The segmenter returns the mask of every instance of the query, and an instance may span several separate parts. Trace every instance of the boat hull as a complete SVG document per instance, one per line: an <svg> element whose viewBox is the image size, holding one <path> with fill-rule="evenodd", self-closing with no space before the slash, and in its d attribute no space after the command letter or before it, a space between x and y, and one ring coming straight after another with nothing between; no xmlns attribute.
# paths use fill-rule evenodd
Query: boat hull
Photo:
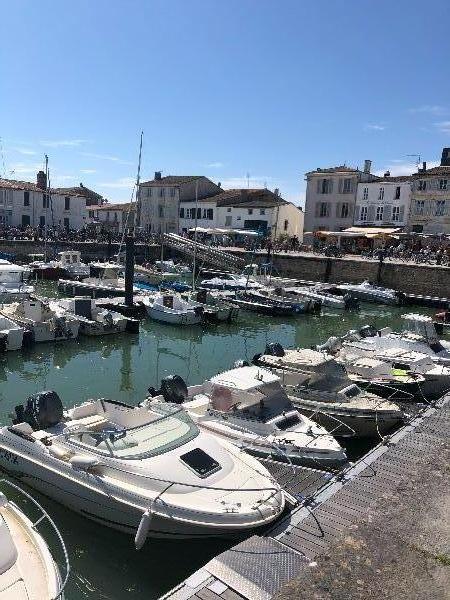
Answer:
<svg viewBox="0 0 450 600"><path fill-rule="evenodd" d="M147 307L147 312L150 318L156 321L170 324L175 325L191 325L200 324L202 321L202 314L197 314L192 311L184 312L168 312L156 309L158 308Z"/></svg>

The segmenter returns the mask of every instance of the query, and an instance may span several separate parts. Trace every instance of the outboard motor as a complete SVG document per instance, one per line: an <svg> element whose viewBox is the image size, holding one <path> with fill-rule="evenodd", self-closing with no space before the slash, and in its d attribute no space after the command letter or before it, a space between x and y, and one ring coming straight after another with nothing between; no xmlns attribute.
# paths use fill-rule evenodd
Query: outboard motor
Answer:
<svg viewBox="0 0 450 600"><path fill-rule="evenodd" d="M261 363L260 359L262 355L262 353L258 353L254 355L252 359L252 364L259 366ZM235 364L236 366L236 363Z"/></svg>
<svg viewBox="0 0 450 600"><path fill-rule="evenodd" d="M406 295L405 293L400 291L396 291L395 294L395 295L398 299L398 304L401 305L405 305L406 303Z"/></svg>
<svg viewBox="0 0 450 600"><path fill-rule="evenodd" d="M366 325L359 329L359 333L362 338L375 337L377 336L378 332L378 330L372 325Z"/></svg>
<svg viewBox="0 0 450 600"><path fill-rule="evenodd" d="M281 357L285 356L285 352L283 346L279 343L269 343L268 345L267 343L265 350L263 354L277 357Z"/></svg>
<svg viewBox="0 0 450 600"><path fill-rule="evenodd" d="M359 309L360 305L359 300L350 294L345 294L343 298L344 300L345 310Z"/></svg>
<svg viewBox="0 0 450 600"><path fill-rule="evenodd" d="M16 417L13 421L13 425L23 422L28 423L34 431L48 428L56 425L63 420L63 406L60 398L56 392L52 391L44 391L30 396L27 400L26 407L20 405L15 407Z"/></svg>
<svg viewBox="0 0 450 600"><path fill-rule="evenodd" d="M165 401L170 403L181 404L188 399L188 391L187 386L184 380L178 375L172 375L167 377L166 377L161 380L161 393Z"/></svg>
<svg viewBox="0 0 450 600"><path fill-rule="evenodd" d="M342 345L341 341L337 336L332 336L323 344L315 346L315 349L320 352L326 352L332 354L336 353L340 349Z"/></svg>

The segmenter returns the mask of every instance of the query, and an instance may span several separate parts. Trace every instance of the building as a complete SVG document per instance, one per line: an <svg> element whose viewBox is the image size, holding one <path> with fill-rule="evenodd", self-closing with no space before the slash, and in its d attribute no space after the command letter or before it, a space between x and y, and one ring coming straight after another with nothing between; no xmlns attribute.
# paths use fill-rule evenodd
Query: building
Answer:
<svg viewBox="0 0 450 600"><path fill-rule="evenodd" d="M363 171L345 165L328 168L319 168L306 174L307 185L306 190L305 215L305 232L324 231L341 231L353 224L358 183L374 181L378 178L370 173L371 161L366 159Z"/></svg>
<svg viewBox="0 0 450 600"><path fill-rule="evenodd" d="M90 220L88 202L94 202L94 196L97 203L101 203L103 197L81 185L77 188L69 188L47 189L46 174L42 171L38 171L36 183L27 182L5 179L0 179L0 225L9 225L21 227L31 226L44 228L46 224L50 227L57 227L69 229L80 229ZM95 217L92 212L91 218Z"/></svg>
<svg viewBox="0 0 450 600"><path fill-rule="evenodd" d="M405 228L407 224L409 216L411 199L411 176L391 177L388 171L384 177L374 182L358 183L354 216L354 225L359 226L380 227L384 226Z"/></svg>
<svg viewBox="0 0 450 600"><path fill-rule="evenodd" d="M303 235L303 211L298 207L282 199L277 192L273 192L267 189L233 189L221 191L214 196L205 198L199 201L196 214L195 201L180 201L179 226L180 233L184 233L195 226L206 228L212 228L256 231L265 236L269 235L274 238L278 237L284 234L290 237L297 236L301 242Z"/></svg>
<svg viewBox="0 0 450 600"><path fill-rule="evenodd" d="M101 224L104 229L107 229L115 233L121 233L134 226L135 210L135 205L131 203L111 204L106 203L96 208L94 212L96 221Z"/></svg>
<svg viewBox="0 0 450 600"><path fill-rule="evenodd" d="M409 231L428 234L450 234L450 148L443 148L440 166L428 169L425 162L412 179L411 203L408 227Z"/></svg>
<svg viewBox="0 0 450 600"><path fill-rule="evenodd" d="M136 217L136 226L148 233L166 233L170 232L177 233L179 229L179 222L180 202L195 201L196 194L199 201L222 192L221 188L204 176L168 176L162 177L161 172L156 172L153 180L141 183L139 187L138 202Z"/></svg>

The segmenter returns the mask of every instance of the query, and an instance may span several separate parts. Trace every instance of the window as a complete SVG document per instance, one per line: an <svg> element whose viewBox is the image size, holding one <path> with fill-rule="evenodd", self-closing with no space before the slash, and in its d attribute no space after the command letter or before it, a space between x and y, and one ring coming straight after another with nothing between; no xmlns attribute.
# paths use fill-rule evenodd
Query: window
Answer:
<svg viewBox="0 0 450 600"><path fill-rule="evenodd" d="M400 199L401 193L401 186L397 186L395 192L395 199Z"/></svg>
<svg viewBox="0 0 450 600"><path fill-rule="evenodd" d="M44 209L49 208L49 196L47 194L43 194L43 207Z"/></svg>
<svg viewBox="0 0 450 600"><path fill-rule="evenodd" d="M424 180L419 180L418 185L418 190L421 191L425 191L426 189L426 181Z"/></svg>
<svg viewBox="0 0 450 600"><path fill-rule="evenodd" d="M30 195L29 191L24 191L24 207L30 206Z"/></svg>
<svg viewBox="0 0 450 600"><path fill-rule="evenodd" d="M158 205L158 216L159 218L163 218L164 216L164 207L162 205Z"/></svg>
<svg viewBox="0 0 450 600"><path fill-rule="evenodd" d="M415 214L418 215L422 215L424 214L424 210L425 202L424 200L416 200L415 205Z"/></svg>
<svg viewBox="0 0 450 600"><path fill-rule="evenodd" d="M93 210L89 210L88 213L89 218L94 218L94 212Z"/></svg>
<svg viewBox="0 0 450 600"><path fill-rule="evenodd" d="M165 190L164 188L160 188L159 191L159 196L161 197L165 197Z"/></svg>
<svg viewBox="0 0 450 600"><path fill-rule="evenodd" d="M363 200L367 200L368 198L368 187L365 187L363 190Z"/></svg>
<svg viewBox="0 0 450 600"><path fill-rule="evenodd" d="M349 215L349 204L348 202L344 202L341 206L340 217L343 218L347 218Z"/></svg>
<svg viewBox="0 0 450 600"><path fill-rule="evenodd" d="M326 194L331 193L331 187L332 187L331 183L331 179L322 179L320 183L320 186L319 193Z"/></svg>
<svg viewBox="0 0 450 600"><path fill-rule="evenodd" d="M384 198L384 187L380 187L379 190L378 200L383 200Z"/></svg>
<svg viewBox="0 0 450 600"><path fill-rule="evenodd" d="M400 206L393 206L392 211L392 220L393 222L397 222L400 221Z"/></svg>
<svg viewBox="0 0 450 600"><path fill-rule="evenodd" d="M248 210L248 214L251 215L253 214L253 209L249 208Z"/></svg>
<svg viewBox="0 0 450 600"><path fill-rule="evenodd" d="M209 220L213 220L213 210L212 208L208 208L207 211L207 219Z"/></svg>
<svg viewBox="0 0 450 600"><path fill-rule="evenodd" d="M237 216L237 221L240 221L241 220L241 216Z"/></svg>
<svg viewBox="0 0 450 600"><path fill-rule="evenodd" d="M377 206L376 211L376 221L382 221L383 219L384 206Z"/></svg>
<svg viewBox="0 0 450 600"><path fill-rule="evenodd" d="M444 216L445 214L445 207L446 201L444 200L437 200L436 203L435 216Z"/></svg>
<svg viewBox="0 0 450 600"><path fill-rule="evenodd" d="M65 210L70 210L70 198L71 197L67 196L65 198Z"/></svg>
<svg viewBox="0 0 450 600"><path fill-rule="evenodd" d="M345 178L343 181L343 188L342 193L347 194L352 192L352 180L349 178Z"/></svg>
<svg viewBox="0 0 450 600"><path fill-rule="evenodd" d="M69 218L65 217L64 220L64 227L67 231L68 230L70 226L69 222Z"/></svg>
<svg viewBox="0 0 450 600"><path fill-rule="evenodd" d="M180 207L180 209L179 214L180 218L184 218L184 207Z"/></svg>
<svg viewBox="0 0 450 600"><path fill-rule="evenodd" d="M231 207L229 207L228 209L227 207L227 212L230 213L231 211Z"/></svg>
<svg viewBox="0 0 450 600"><path fill-rule="evenodd" d="M29 226L30 224L30 215L22 215L21 222L23 227L24 226Z"/></svg>
<svg viewBox="0 0 450 600"><path fill-rule="evenodd" d="M231 215L227 215L225 218L225 226L231 226L232 222L232 217Z"/></svg>
<svg viewBox="0 0 450 600"><path fill-rule="evenodd" d="M422 233L423 231L423 225L413 225L412 227L412 231L418 233Z"/></svg>
<svg viewBox="0 0 450 600"><path fill-rule="evenodd" d="M152 195L152 189L151 187L147 187L146 189L146 193L147 197L151 197Z"/></svg>
<svg viewBox="0 0 450 600"><path fill-rule="evenodd" d="M288 220L284 220L284 231L287 231L288 229L288 224L289 224Z"/></svg>
<svg viewBox="0 0 450 600"><path fill-rule="evenodd" d="M265 209L260 209L260 215L265 215Z"/></svg>
<svg viewBox="0 0 450 600"><path fill-rule="evenodd" d="M367 206L363 206L361 207L360 220L363 221L367 221L368 213L368 208Z"/></svg>
<svg viewBox="0 0 450 600"><path fill-rule="evenodd" d="M197 208L197 219L201 219L201 208ZM194 210L195 212L195 209Z"/></svg>
<svg viewBox="0 0 450 600"><path fill-rule="evenodd" d="M439 182L439 189L443 190L447 190L447 179L441 179Z"/></svg>
<svg viewBox="0 0 450 600"><path fill-rule="evenodd" d="M46 227L45 226L45 216L41 215L43 216L40 216L39 222L39 226L42 228Z"/></svg>
<svg viewBox="0 0 450 600"><path fill-rule="evenodd" d="M118 221L118 217L117 212L114 212L114 221L116 222Z"/></svg>
<svg viewBox="0 0 450 600"><path fill-rule="evenodd" d="M170 197L175 197L175 188L170 188Z"/></svg>
<svg viewBox="0 0 450 600"><path fill-rule="evenodd" d="M322 218L327 216L328 212L328 203L326 202L321 202L320 205L319 216L322 217Z"/></svg>

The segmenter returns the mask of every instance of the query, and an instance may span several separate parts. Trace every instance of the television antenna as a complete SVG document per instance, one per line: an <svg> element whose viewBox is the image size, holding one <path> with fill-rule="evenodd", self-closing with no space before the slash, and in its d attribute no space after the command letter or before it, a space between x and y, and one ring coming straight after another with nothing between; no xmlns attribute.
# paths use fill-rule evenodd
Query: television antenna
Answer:
<svg viewBox="0 0 450 600"><path fill-rule="evenodd" d="M416 158L416 166L418 167L421 161L421 155L419 154L408 154L405 156L409 157Z"/></svg>

